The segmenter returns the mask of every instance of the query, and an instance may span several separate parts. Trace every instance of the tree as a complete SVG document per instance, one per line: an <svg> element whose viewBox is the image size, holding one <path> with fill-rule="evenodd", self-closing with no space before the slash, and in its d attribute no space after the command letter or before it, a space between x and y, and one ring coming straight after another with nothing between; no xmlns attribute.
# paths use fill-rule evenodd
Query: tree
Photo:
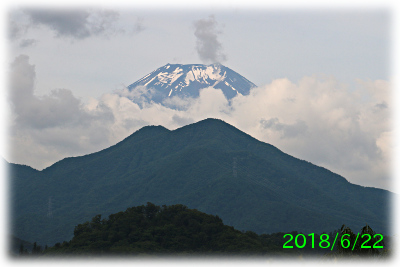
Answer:
<svg viewBox="0 0 400 267"><path fill-rule="evenodd" d="M19 249L19 254L22 255L24 254L24 246L21 242Z"/></svg>
<svg viewBox="0 0 400 267"><path fill-rule="evenodd" d="M36 242L34 242L32 250L32 255L36 255L41 253L41 246L38 246Z"/></svg>
<svg viewBox="0 0 400 267"><path fill-rule="evenodd" d="M377 235L368 225L364 226L358 234L353 233L349 227L342 225L339 233L338 240L336 244L337 250L336 254L349 256L352 255L378 255L380 252L378 248L379 246L383 246L382 235Z"/></svg>
<svg viewBox="0 0 400 267"><path fill-rule="evenodd" d="M371 227L366 224L367 225L362 228L360 235L363 241L363 247L364 248L360 249L360 254L376 255L379 254L378 246L382 246L382 248L384 244L382 235L377 235L371 228ZM381 238L382 236L382 240L380 240Z"/></svg>

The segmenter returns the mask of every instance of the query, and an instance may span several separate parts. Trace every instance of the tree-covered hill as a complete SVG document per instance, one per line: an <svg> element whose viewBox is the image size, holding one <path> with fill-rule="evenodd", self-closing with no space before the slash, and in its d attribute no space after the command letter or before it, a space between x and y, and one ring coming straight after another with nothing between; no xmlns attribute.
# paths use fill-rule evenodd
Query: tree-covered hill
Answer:
<svg viewBox="0 0 400 267"><path fill-rule="evenodd" d="M110 215L108 219L101 219L101 215L94 216L91 221L86 222L75 227L74 236L71 241L56 245L45 252L47 254L102 254L125 253L132 254L143 253L147 254L178 253L198 253L231 252L265 253L273 248L267 248L255 233L248 232L247 234L234 229L233 227L224 225L221 219L217 216L210 215L188 208L183 205L159 206L149 203L145 206L130 207L126 211Z"/></svg>
<svg viewBox="0 0 400 267"><path fill-rule="evenodd" d="M168 206L157 206L151 203L129 208L124 212L109 215L109 219L102 219L100 215L96 215L92 220L76 226L74 230L74 237L68 242L59 243L43 251L42 255L111 255L116 254L139 255L219 255L224 254L247 255L298 255L306 253L313 254L320 254L324 251L320 249L311 249L311 244L302 249L283 249L283 245L286 241L283 237L285 233L266 234L258 235L251 231L239 231L230 226L224 225L222 219L217 216L206 214L194 209L190 209L180 204ZM292 232L295 237L298 232Z"/></svg>
<svg viewBox="0 0 400 267"><path fill-rule="evenodd" d="M387 247L383 249L374 248L376 244L384 246L387 239L373 238L367 243L360 239L354 249L342 247L339 240L346 238L353 243L357 236L349 228L344 226L338 231L322 234L304 235L295 231L288 233L279 233L258 235L251 231L239 231L230 226L224 225L222 220L217 216L206 214L194 209L190 209L180 204L168 206L157 206L151 203L129 208L125 211L109 215L108 219L102 219L101 215L95 215L92 220L75 226L73 240L58 243L53 247L42 249L35 244L30 256L81 256L88 255L92 256L109 255L155 255L159 256L194 255L232 255L283 256L323 256L335 257L356 255L361 256L374 256L387 255ZM361 234L367 234L374 235L375 233L368 225L361 230ZM340 236L337 243L333 243L336 235ZM25 252L20 251L21 256L30 255ZM361 248L361 244L370 246L370 248ZM331 250L330 244L336 244ZM346 245L348 241L341 242Z"/></svg>

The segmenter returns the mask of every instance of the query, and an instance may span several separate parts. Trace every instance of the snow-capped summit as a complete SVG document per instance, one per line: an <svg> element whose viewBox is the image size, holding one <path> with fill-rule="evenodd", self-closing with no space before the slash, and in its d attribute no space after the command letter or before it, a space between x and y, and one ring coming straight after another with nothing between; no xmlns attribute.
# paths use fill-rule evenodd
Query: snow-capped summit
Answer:
<svg viewBox="0 0 400 267"><path fill-rule="evenodd" d="M195 97L199 96L199 90L207 87L211 87L222 90L228 100L239 94L245 95L249 94L250 89L257 86L256 85L234 71L220 64L203 65L201 64L189 64L185 65L179 64L167 64L161 67L145 76L136 82L127 87L131 91L136 88L145 87L151 91L151 100L160 103L166 98L175 96L184 97Z"/></svg>

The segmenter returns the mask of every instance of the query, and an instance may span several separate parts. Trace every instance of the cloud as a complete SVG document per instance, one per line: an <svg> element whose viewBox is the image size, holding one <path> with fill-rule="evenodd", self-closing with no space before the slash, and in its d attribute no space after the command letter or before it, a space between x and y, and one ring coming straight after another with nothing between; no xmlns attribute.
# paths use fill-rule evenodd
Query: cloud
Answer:
<svg viewBox="0 0 400 267"><path fill-rule="evenodd" d="M131 31L133 32L131 33L137 34L135 33L139 33L145 30L145 27L143 22L143 18L137 18L136 22L133 26Z"/></svg>
<svg viewBox="0 0 400 267"><path fill-rule="evenodd" d="M54 126L58 124L62 124L69 123L76 116L80 117L79 111L81 111L80 101L72 96L71 91L64 89L53 90L50 95L39 98L34 95L34 82L36 77L35 66L29 64L29 57L25 55L19 55L11 65L11 88L10 97L16 116L16 120L19 125L26 127L41 129Z"/></svg>
<svg viewBox="0 0 400 267"><path fill-rule="evenodd" d="M162 125L171 130L209 117L221 119L260 140L271 144L288 154L324 167L345 177L353 183L390 189L390 164L393 147L392 140L395 133L391 127L391 115L392 105L389 94L390 84L385 81L358 81L358 88L349 88L332 77L305 77L295 84L287 79L277 79L267 85L253 88L247 96L239 95L228 102L221 90L210 88L201 90L198 98L174 98L171 103L180 105L180 109L174 109L167 105L158 104L139 97L143 90L130 92L127 89L104 95L97 99L92 99L86 104L75 98L69 90L63 89L54 90L48 95L39 97L34 94L35 67L30 64L28 56L18 56L12 65L10 101L14 112L13 121L9 137L12 149L9 160L30 165L40 169L65 157L87 154L111 146L146 125Z"/></svg>
<svg viewBox="0 0 400 267"><path fill-rule="evenodd" d="M152 99L152 98L156 93L154 89L152 88L148 88L144 86L138 86L130 90L128 88L124 88L121 90L116 90L115 93L119 95L127 98L131 100L136 103L143 103Z"/></svg>
<svg viewBox="0 0 400 267"><path fill-rule="evenodd" d="M202 89L198 98L175 98L165 101L166 105L148 103L142 107L131 102L123 105L136 106L125 113L128 109L117 105L109 106L120 119L122 113L128 118L134 118L148 124L162 125L170 129L175 129L184 125L210 117L222 119L262 141L269 143L289 154L327 168L342 175L354 183L370 186L389 188L390 176L390 157L393 147L390 142L393 132L391 128L391 104L389 100L389 83L384 81L358 81L360 87L356 90L350 90L347 85L341 84L332 77L322 77L312 76L301 79L297 84L285 79L278 79L267 85L252 89L249 95L245 96L240 95L234 98L229 102L220 90L209 88ZM179 110L171 108L172 104L181 105ZM120 102L126 96L119 95ZM139 129L134 127L130 130Z"/></svg>
<svg viewBox="0 0 400 267"><path fill-rule="evenodd" d="M16 22L15 20L11 19L10 20L8 26L8 38L11 40L15 40L19 38L24 35L27 31L29 27L27 25L23 25Z"/></svg>
<svg viewBox="0 0 400 267"><path fill-rule="evenodd" d="M117 30L113 28L113 24L119 19L119 13L111 10L92 10L72 9L68 10L64 9L23 9L24 13L29 17L30 21L33 26L46 26L55 32L57 37L68 37L76 39L84 39L93 36L111 33Z"/></svg>
<svg viewBox="0 0 400 267"><path fill-rule="evenodd" d="M273 144L285 152L318 165L323 166L344 176L351 181L359 184L389 187L390 170L390 161L387 143L387 135L382 133L393 134L391 127L391 105L389 101L389 83L382 81L367 82L359 81L360 88L352 91L345 85L339 83L333 78L305 77L296 84L286 79L274 80L271 84L253 89L249 96L241 96L234 99L232 105L235 111L231 113L232 120L235 125L261 140ZM377 109L376 104L386 103L384 108Z"/></svg>
<svg viewBox="0 0 400 267"><path fill-rule="evenodd" d="M273 131L281 132L282 134L282 138L293 138L297 136L306 132L307 130L307 124L303 121L297 121L296 123L292 124L286 124L279 122L279 118L272 118L268 120L262 119L260 121L261 126L265 128L266 129L270 129Z"/></svg>
<svg viewBox="0 0 400 267"><path fill-rule="evenodd" d="M195 31L194 34L196 37L196 49L199 56L202 61L207 62L214 63L226 61L227 57L222 51L222 45L218 40L218 36L221 32L217 30L217 22L212 14L208 19L201 19L194 22Z"/></svg>
<svg viewBox="0 0 400 267"><path fill-rule="evenodd" d="M35 66L29 63L29 57L25 55L19 55L11 65L10 77L9 100L13 114L10 132L11 152L10 156L13 161L28 164L40 169L55 161L64 157L97 151L99 147L109 145L109 132L108 128L114 121L113 114L106 105L98 105L89 111L79 99L75 98L70 90L64 89L56 89L51 91L49 95L39 96L34 95L34 86L36 77Z"/></svg>
<svg viewBox="0 0 400 267"><path fill-rule="evenodd" d="M23 39L22 41L21 39L19 46L22 48L24 48L35 45L38 42L34 39Z"/></svg>

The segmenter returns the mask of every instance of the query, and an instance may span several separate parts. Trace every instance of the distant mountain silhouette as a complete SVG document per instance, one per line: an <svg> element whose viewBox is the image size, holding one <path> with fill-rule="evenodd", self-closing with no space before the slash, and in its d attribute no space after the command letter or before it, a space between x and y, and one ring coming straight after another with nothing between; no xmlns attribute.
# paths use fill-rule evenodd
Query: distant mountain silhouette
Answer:
<svg viewBox="0 0 400 267"><path fill-rule="evenodd" d="M206 213L217 215L227 224L241 230L250 230L260 234L265 233L300 231L307 233L319 233L336 229L343 224L358 230L367 223L378 233L389 233L389 205L391 193L385 190L351 184L344 178L326 169L288 155L271 145L260 141L224 122L216 119L208 119L171 131L161 126L146 126L110 148L85 156L66 158L41 171L37 171L29 167L10 163L12 234L18 238L43 245L49 245L71 239L75 225L89 220L97 214L107 215L150 202L159 205L182 204Z"/></svg>

